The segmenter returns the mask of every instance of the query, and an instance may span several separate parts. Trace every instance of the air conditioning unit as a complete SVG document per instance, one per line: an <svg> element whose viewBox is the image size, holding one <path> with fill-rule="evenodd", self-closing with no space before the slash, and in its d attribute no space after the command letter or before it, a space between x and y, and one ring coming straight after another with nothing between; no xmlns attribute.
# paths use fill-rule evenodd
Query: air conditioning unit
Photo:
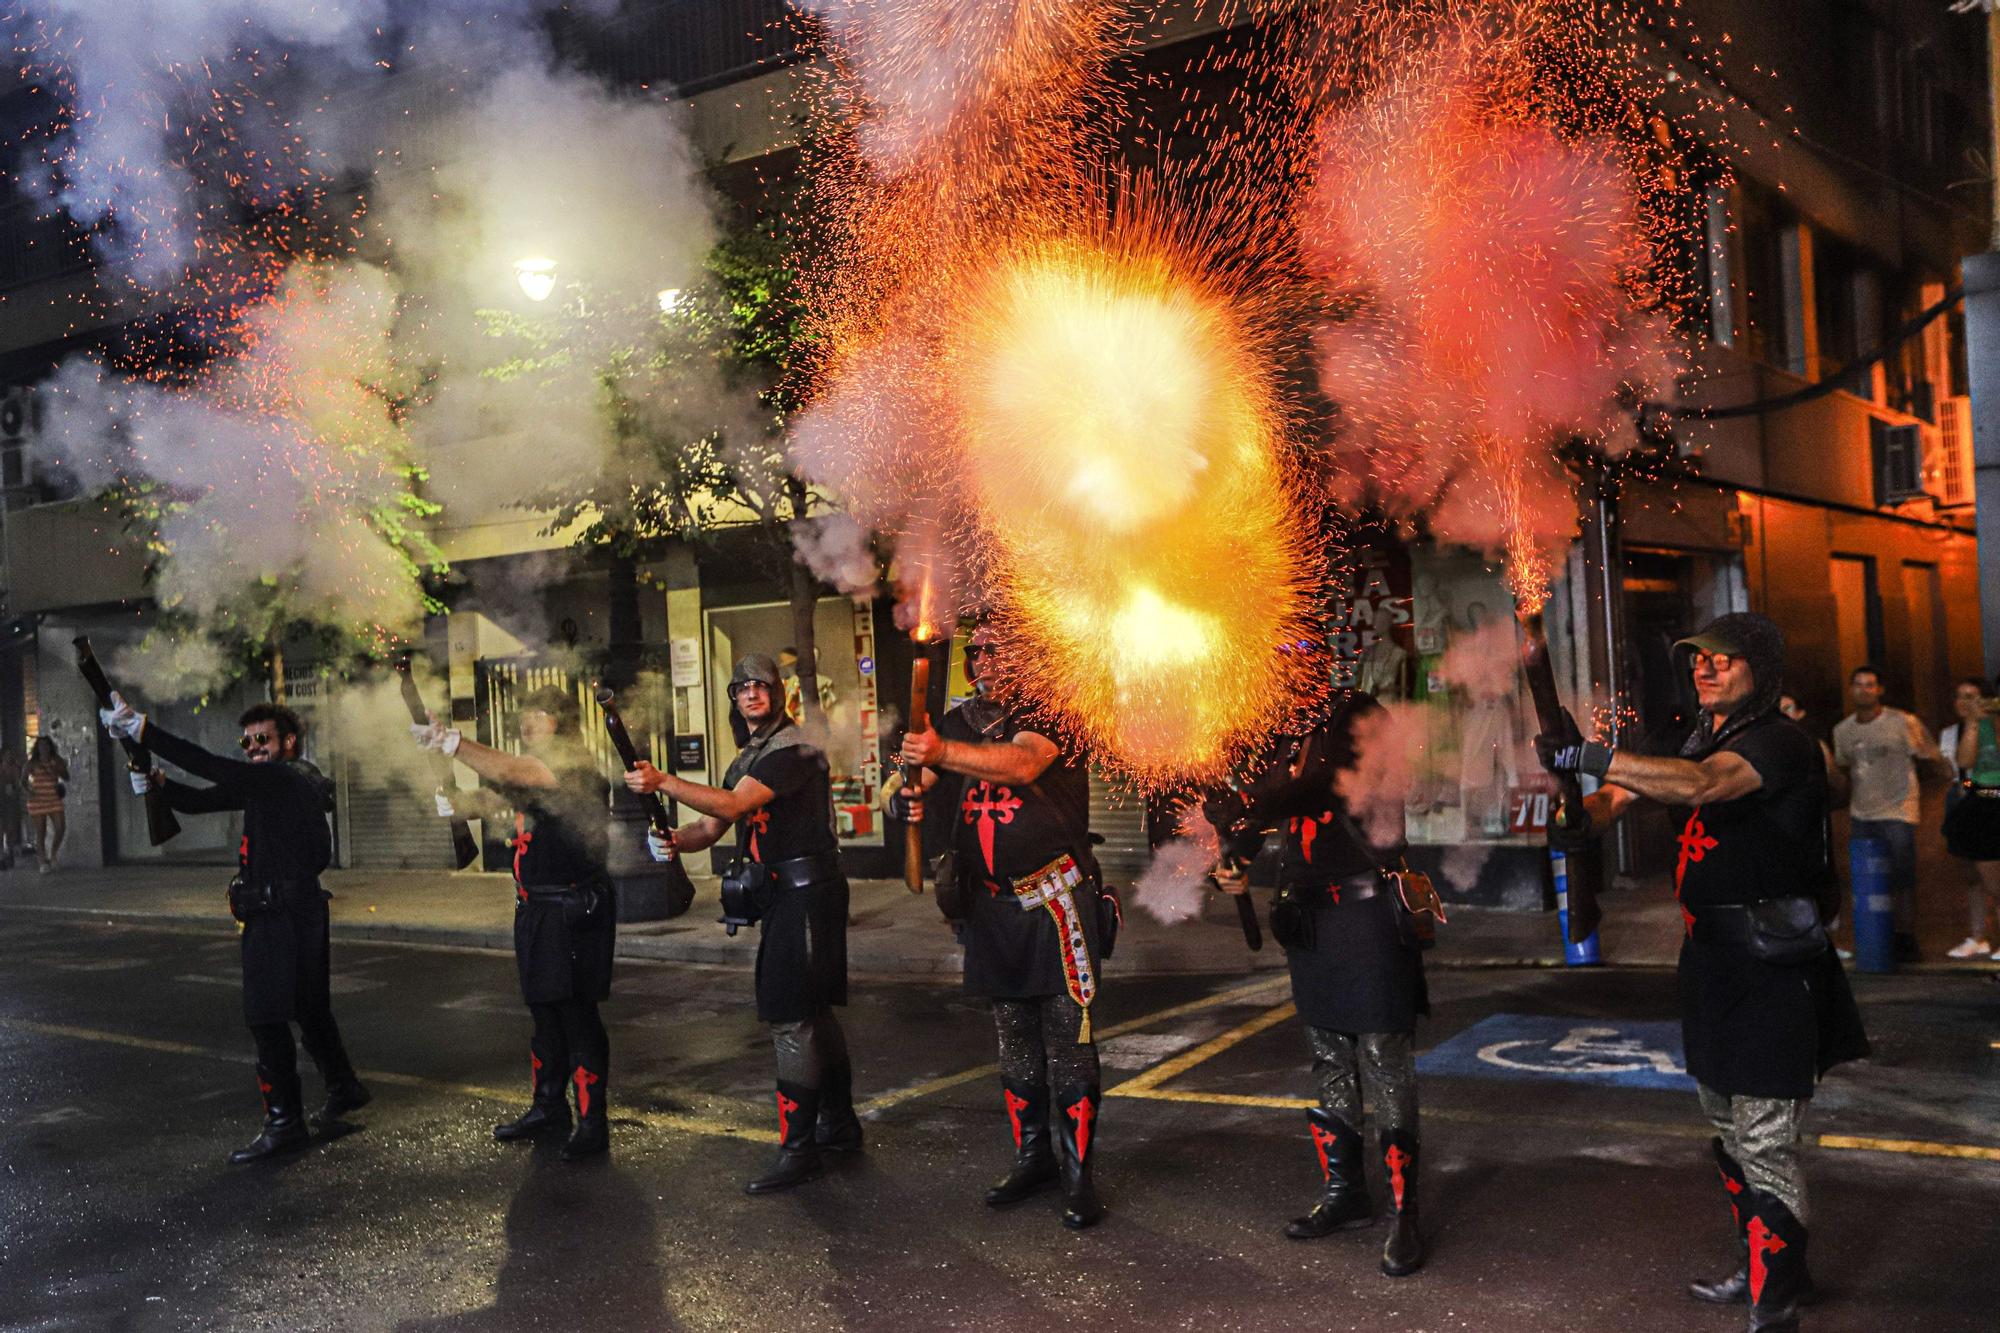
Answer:
<svg viewBox="0 0 2000 1333"><path fill-rule="evenodd" d="M1927 471L1935 477L1935 491L1940 505L1946 507L1971 505L1975 501L1973 438L1970 399L1965 396L1949 396L1939 400L1937 443L1934 462Z"/></svg>
<svg viewBox="0 0 2000 1333"><path fill-rule="evenodd" d="M1923 484L1924 456L1921 426L1914 424L1897 424L1875 416L1870 419L1875 502L1879 506L1891 505L1928 495Z"/></svg>

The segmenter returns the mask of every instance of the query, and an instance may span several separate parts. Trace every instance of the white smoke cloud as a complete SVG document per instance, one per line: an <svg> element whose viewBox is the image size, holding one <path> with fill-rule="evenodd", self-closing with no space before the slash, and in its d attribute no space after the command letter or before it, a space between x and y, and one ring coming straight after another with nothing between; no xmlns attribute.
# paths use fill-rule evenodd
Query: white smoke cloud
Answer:
<svg viewBox="0 0 2000 1333"><path fill-rule="evenodd" d="M871 545L869 533L849 515L832 512L792 524L792 535L797 558L809 568L815 577L844 594L855 596L872 596L877 589L881 572Z"/></svg>
<svg viewBox="0 0 2000 1333"><path fill-rule="evenodd" d="M362 172L366 207L352 254L294 268L267 291L230 284L249 311L221 345L244 350L201 368L192 386L127 380L92 358L72 359L46 387L51 460L87 489L153 480L180 503L157 524L158 598L218 631L243 628L244 607L278 589L294 612L350 628L406 633L422 613L413 566L385 535L419 494L442 502L461 526L562 483L657 479L649 459L622 455L605 406L605 361L658 335L658 292L695 285L716 232L714 206L681 109L654 94L624 94L556 63L541 26L548 0L319 0L159 0L141 23L130 8L97 0L32 0L26 12L43 45L26 56L75 80L77 119L20 177L87 225L115 217L99 234L105 285L133 284L196 308L218 291L215 249L194 244L205 215L238 220L232 205L263 202L302 177ZM756 415L713 367L698 367L673 402L641 401L645 414L675 413L696 438L717 421L747 435ZM516 282L517 260L553 260L555 287L547 303L529 302ZM208 92L255 86L223 123ZM486 372L524 353L539 358L533 373L504 378ZM199 151L187 152L189 115L207 115ZM180 658L192 669L223 655L191 646ZM495 310L521 337L492 337ZM565 7L609 16L615 0Z"/></svg>

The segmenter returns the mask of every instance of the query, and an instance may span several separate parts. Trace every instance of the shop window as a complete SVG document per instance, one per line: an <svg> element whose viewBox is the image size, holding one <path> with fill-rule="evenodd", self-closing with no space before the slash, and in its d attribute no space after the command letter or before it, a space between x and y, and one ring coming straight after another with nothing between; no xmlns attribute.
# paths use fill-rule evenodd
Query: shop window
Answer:
<svg viewBox="0 0 2000 1333"><path fill-rule="evenodd" d="M1409 555L1408 670L1390 671L1387 663L1403 649L1362 658L1363 681L1387 701L1406 700L1405 716L1421 731L1415 780L1406 804L1406 832L1412 843L1434 845L1529 843L1546 831L1551 787L1533 755L1536 717L1518 672L1518 633L1511 599L1497 570L1473 554L1419 548Z"/></svg>
<svg viewBox="0 0 2000 1333"><path fill-rule="evenodd" d="M737 657L757 651L776 657L785 680L785 711L810 732L829 760L835 830L843 846L882 846L885 838L878 803L882 778L873 607L841 597L820 600L813 616L817 659L816 709L807 704L807 684L797 674L791 607L783 603L710 609L704 616L707 630L710 718L706 742L709 779L718 783L738 751L730 727L727 685Z"/></svg>

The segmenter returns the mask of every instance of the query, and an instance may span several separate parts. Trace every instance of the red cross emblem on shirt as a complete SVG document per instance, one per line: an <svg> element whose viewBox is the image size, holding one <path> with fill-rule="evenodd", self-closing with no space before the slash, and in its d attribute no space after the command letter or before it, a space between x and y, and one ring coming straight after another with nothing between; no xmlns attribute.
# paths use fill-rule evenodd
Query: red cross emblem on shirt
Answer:
<svg viewBox="0 0 2000 1333"><path fill-rule="evenodd" d="M1706 853L1719 845L1717 839L1709 835L1697 809L1690 816L1678 839L1679 855L1676 871L1675 883L1678 894L1687 866L1691 863L1700 863L1705 859Z"/></svg>
<svg viewBox="0 0 2000 1333"><path fill-rule="evenodd" d="M742 819L743 825L749 833L748 846L748 854L752 861L761 861L760 835L768 832L770 821L770 813L768 807L762 807Z"/></svg>
<svg viewBox="0 0 2000 1333"><path fill-rule="evenodd" d="M1295 817L1292 821L1292 830L1298 837L1302 856L1309 866L1313 863L1313 845L1321 824L1331 820L1333 812L1329 811L1319 818Z"/></svg>
<svg viewBox="0 0 2000 1333"><path fill-rule="evenodd" d="M974 786L968 785L961 807L963 822L968 825L976 825L979 841L987 872L991 874L994 870L993 849L995 824L1011 824L1024 802L1007 786L994 787L989 781L982 780Z"/></svg>

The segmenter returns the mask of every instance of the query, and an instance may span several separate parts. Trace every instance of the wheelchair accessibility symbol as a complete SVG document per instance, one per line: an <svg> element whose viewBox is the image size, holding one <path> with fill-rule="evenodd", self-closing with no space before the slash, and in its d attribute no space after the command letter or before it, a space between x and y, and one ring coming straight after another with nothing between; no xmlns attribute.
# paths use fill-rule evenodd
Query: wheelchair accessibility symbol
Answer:
<svg viewBox="0 0 2000 1333"><path fill-rule="evenodd" d="M1662 1022L1580 1022L1573 1018L1502 1014L1491 1016L1418 1057L1420 1072L1502 1079L1539 1079L1691 1091L1694 1085L1685 1070L1678 1024Z"/></svg>

